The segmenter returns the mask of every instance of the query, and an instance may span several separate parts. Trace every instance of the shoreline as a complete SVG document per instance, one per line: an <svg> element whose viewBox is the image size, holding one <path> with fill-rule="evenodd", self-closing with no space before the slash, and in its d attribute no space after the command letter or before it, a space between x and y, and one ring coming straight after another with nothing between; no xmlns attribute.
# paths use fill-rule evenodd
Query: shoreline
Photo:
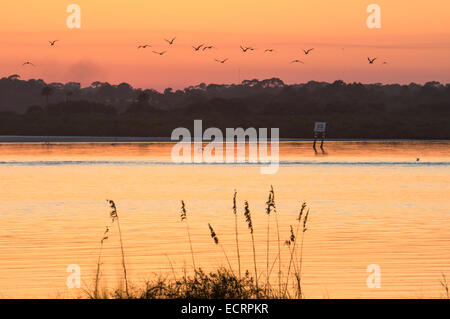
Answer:
<svg viewBox="0 0 450 319"><path fill-rule="evenodd" d="M0 136L0 143L153 143L157 142L164 143L173 143L178 142L168 137L112 137L90 136ZM358 138L329 138L324 141L327 142L403 142L450 142L448 139L380 139ZM280 142L312 142L315 140L311 138L280 138ZM208 142L206 139L204 142Z"/></svg>

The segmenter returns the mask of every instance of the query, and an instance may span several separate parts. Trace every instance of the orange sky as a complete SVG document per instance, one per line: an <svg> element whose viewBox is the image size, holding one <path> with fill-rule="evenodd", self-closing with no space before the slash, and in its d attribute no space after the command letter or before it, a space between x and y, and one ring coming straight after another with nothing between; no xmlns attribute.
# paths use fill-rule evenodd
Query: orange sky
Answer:
<svg viewBox="0 0 450 319"><path fill-rule="evenodd" d="M113 83L126 82L138 87L162 89L166 87L180 88L201 83L236 83L240 79L279 77L286 82L329 81L340 79L345 81L419 83L435 80L445 83L450 82L450 20L447 15L450 10L450 2L442 0L415 1L411 0L374 0L370 1L352 0L317 0L313 1L291 0L266 1L242 0L215 1L199 0L171 0L163 1L131 0L124 2L100 0L24 0L4 3L0 12L0 77L18 73L24 78L41 78L49 82L77 81L87 85L96 80ZM68 29L66 7L73 2L81 6L82 13L82 29ZM366 7L374 2L381 7L382 29L368 29ZM195 54L191 46L202 43L213 45L219 49ZM137 44L150 43L156 51L168 50L165 56L154 55L152 49L136 50ZM258 48L253 53L243 54L239 48L241 44ZM178 37L171 49L163 38ZM367 64L367 56L379 57L374 65ZM305 56L300 49L315 47L309 56ZM215 58L230 58L224 65L214 62ZM21 67L22 62L30 60L36 67ZM51 48L47 42L53 38L61 41ZM306 64L289 64L292 59L302 59ZM273 48L277 51L272 54L262 52L267 48Z"/></svg>

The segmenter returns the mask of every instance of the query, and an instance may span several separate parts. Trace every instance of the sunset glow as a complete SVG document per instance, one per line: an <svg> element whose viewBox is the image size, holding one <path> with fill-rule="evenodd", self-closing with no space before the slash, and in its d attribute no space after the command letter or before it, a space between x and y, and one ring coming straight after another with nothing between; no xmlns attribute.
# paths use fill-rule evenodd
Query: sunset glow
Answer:
<svg viewBox="0 0 450 319"><path fill-rule="evenodd" d="M365 309L382 311L387 299L450 299L450 200L450 1L438 0L257 0L159 0L24 0L1 3L0 16L0 303L7 299L112 299L98 304L102 313L131 307L127 315L140 311L147 314L162 313L168 318L281 318L303 314L309 305L314 312L339 306L348 314L355 310L346 299L358 300ZM75 300L74 307L64 301L64 309L81 313L82 304ZM419 303L400 303L415 313ZM13 311L32 307L13 302ZM303 299L325 299L323 305ZM54 310L52 300L44 313ZM370 299L384 299L371 305ZM434 301L431 310L439 312Z"/></svg>
<svg viewBox="0 0 450 319"><path fill-rule="evenodd" d="M23 78L41 78L48 82L62 82L75 81L88 85L95 80L114 83L127 82L137 87L161 89L167 87L180 88L201 83L235 83L244 79L278 77L288 83L299 83L311 80L330 81L341 79L348 82L421 83L434 80L445 83L449 81L450 21L447 16L450 4L442 1L376 1L381 8L381 29L370 29L366 26L367 6L372 2L352 0L339 1L323 0L313 2L284 0L276 1L240 1L214 2L201 0L191 1L174 0L165 2L143 1L114 2L103 0L76 2L81 8L81 29L67 29L67 6L73 2L48 0L3 3L0 15L0 66L3 76L18 74ZM195 53L191 46L200 44L212 45L218 49ZM240 44L257 48L254 52L244 53L239 49ZM367 56L379 58L376 65L367 64ZM306 57L301 49L313 47L314 51ZM22 67L23 61L32 61L37 67ZM300 58L306 64L292 65L288 62ZM137 45L151 43L151 48L138 50ZM49 46L48 40L60 39L54 47ZM173 38L177 39L171 47L164 39ZM229 58L228 63L220 64L213 60ZM152 53L152 50L168 52L162 56ZM267 48L273 48L275 53L263 53Z"/></svg>

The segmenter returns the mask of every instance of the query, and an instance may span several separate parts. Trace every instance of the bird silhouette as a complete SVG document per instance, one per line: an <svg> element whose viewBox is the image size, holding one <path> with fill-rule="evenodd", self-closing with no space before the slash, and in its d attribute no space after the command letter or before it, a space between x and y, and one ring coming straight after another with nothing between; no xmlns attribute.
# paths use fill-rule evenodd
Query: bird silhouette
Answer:
<svg viewBox="0 0 450 319"><path fill-rule="evenodd" d="M250 47L243 47L241 44L240 49L245 53L249 50L251 51L256 50L254 48Z"/></svg>
<svg viewBox="0 0 450 319"><path fill-rule="evenodd" d="M266 53L267 52L274 52L274 49L266 49L264 52Z"/></svg>
<svg viewBox="0 0 450 319"><path fill-rule="evenodd" d="M195 51L199 51L203 45L203 44L196 46L192 46L192 47Z"/></svg>
<svg viewBox="0 0 450 319"><path fill-rule="evenodd" d="M204 51L209 49L210 50L216 47L213 46L211 45L207 46L204 46L202 50Z"/></svg>
<svg viewBox="0 0 450 319"><path fill-rule="evenodd" d="M305 55L307 55L313 50L315 49L313 48L307 50L303 49Z"/></svg>
<svg viewBox="0 0 450 319"><path fill-rule="evenodd" d="M370 59L368 56L368 58L369 64L373 64L374 62L377 58Z"/></svg>
<svg viewBox="0 0 450 319"><path fill-rule="evenodd" d="M160 52L156 51L152 51L152 52L161 56L165 54L167 52L165 51Z"/></svg>
<svg viewBox="0 0 450 319"><path fill-rule="evenodd" d="M143 45L140 45L136 48L140 49L143 48L144 49L148 47L151 47L151 45L147 44Z"/></svg>
<svg viewBox="0 0 450 319"><path fill-rule="evenodd" d="M27 65L36 66L34 64L28 61L27 61L21 65L23 65L23 66Z"/></svg>
<svg viewBox="0 0 450 319"><path fill-rule="evenodd" d="M49 41L50 45L50 46L54 46L57 41L60 41L58 40L52 40L54 41Z"/></svg>
<svg viewBox="0 0 450 319"><path fill-rule="evenodd" d="M174 42L176 38L176 37L172 38L171 40L165 39L164 40L170 44L168 45L172 45Z"/></svg>
<svg viewBox="0 0 450 319"><path fill-rule="evenodd" d="M299 63L304 64L304 62L300 60L296 59L297 60L294 60L290 62L291 64L294 63Z"/></svg>
<svg viewBox="0 0 450 319"><path fill-rule="evenodd" d="M215 59L216 62L223 64L229 59L227 58L222 60Z"/></svg>

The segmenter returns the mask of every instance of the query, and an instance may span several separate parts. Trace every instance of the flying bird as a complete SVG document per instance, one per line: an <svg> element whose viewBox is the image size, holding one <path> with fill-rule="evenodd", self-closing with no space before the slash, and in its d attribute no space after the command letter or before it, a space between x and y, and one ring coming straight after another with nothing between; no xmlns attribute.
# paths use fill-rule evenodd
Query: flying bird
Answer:
<svg viewBox="0 0 450 319"><path fill-rule="evenodd" d="M144 49L148 47L151 47L151 45L147 44L143 45L140 45L136 48L140 49L143 48Z"/></svg>
<svg viewBox="0 0 450 319"><path fill-rule="evenodd" d="M223 64L229 59L227 58L222 60L215 59L216 62Z"/></svg>
<svg viewBox="0 0 450 319"><path fill-rule="evenodd" d="M303 49L305 55L307 55L313 50L315 49L313 48L307 50Z"/></svg>
<svg viewBox="0 0 450 319"><path fill-rule="evenodd" d="M212 49L216 47L213 46L212 45L208 46L204 46L202 50L204 51L208 49Z"/></svg>
<svg viewBox="0 0 450 319"><path fill-rule="evenodd" d="M248 50L252 51L255 49L251 47L243 47L241 44L240 48L244 53L248 51Z"/></svg>
<svg viewBox="0 0 450 319"><path fill-rule="evenodd" d="M49 41L50 45L50 46L54 46L57 41L60 41L58 40L52 40L54 41Z"/></svg>
<svg viewBox="0 0 450 319"><path fill-rule="evenodd" d="M164 40L170 44L168 45L172 45L174 42L176 38L176 37L172 38L171 40L165 39Z"/></svg>
<svg viewBox="0 0 450 319"><path fill-rule="evenodd" d="M165 51L160 52L156 51L152 51L152 52L161 56L165 54L167 52Z"/></svg>
<svg viewBox="0 0 450 319"><path fill-rule="evenodd" d="M201 45L197 46L198 47L192 46L195 51L199 51L203 45L202 43Z"/></svg>
<svg viewBox="0 0 450 319"><path fill-rule="evenodd" d="M270 53L274 52L274 49L267 49L263 52L267 53L265 52L272 52Z"/></svg>
<svg viewBox="0 0 450 319"><path fill-rule="evenodd" d="M294 63L299 63L304 64L304 62L297 59L295 60L294 60L290 62L291 64Z"/></svg>
<svg viewBox="0 0 450 319"><path fill-rule="evenodd" d="M34 64L28 61L22 64L23 66L27 65L36 66Z"/></svg>
<svg viewBox="0 0 450 319"><path fill-rule="evenodd" d="M368 56L368 58L369 64L373 64L374 62L377 58L370 59Z"/></svg>

